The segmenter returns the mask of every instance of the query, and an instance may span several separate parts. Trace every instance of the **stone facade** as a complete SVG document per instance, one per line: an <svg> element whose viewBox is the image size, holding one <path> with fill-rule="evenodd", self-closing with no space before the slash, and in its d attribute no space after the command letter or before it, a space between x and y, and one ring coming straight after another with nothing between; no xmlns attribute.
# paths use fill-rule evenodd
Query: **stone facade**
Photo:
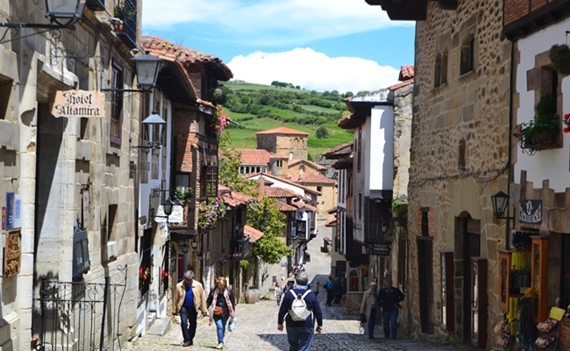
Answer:
<svg viewBox="0 0 570 351"><path fill-rule="evenodd" d="M263 149L274 154L287 155L294 159L308 160L308 148L307 144L308 134L291 129L289 128L281 127L274 129L256 133L257 141L257 149Z"/></svg>
<svg viewBox="0 0 570 351"><path fill-rule="evenodd" d="M473 341L474 319L470 312L471 290L470 257L480 257L487 261L487 289L488 305L479 309L480 335L492 335L492 327L504 317L498 307L498 281L494 278L497 271L497 250L505 247L505 227L494 223L490 195L508 187L509 149L509 120L511 44L501 36L503 3L478 0L460 2L457 10L443 10L434 3L428 3L427 20L417 22L414 96L409 191L408 280L406 284L408 310L414 311L405 322L416 337L422 335L436 342L447 340L477 344L481 348L491 347L493 339ZM446 294L453 294L455 315L443 323L442 281L441 252L453 252L453 281L446 281Z"/></svg>

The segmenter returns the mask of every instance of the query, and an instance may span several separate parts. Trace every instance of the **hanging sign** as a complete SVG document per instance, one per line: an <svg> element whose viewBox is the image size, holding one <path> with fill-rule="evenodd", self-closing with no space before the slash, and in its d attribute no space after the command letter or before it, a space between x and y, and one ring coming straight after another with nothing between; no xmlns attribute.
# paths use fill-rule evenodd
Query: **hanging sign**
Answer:
<svg viewBox="0 0 570 351"><path fill-rule="evenodd" d="M57 91L55 97L51 113L56 118L62 117L73 118L99 118L104 117L104 112L105 94L98 91L68 90L66 91Z"/></svg>
<svg viewBox="0 0 570 351"><path fill-rule="evenodd" d="M380 256L389 256L390 254L390 247L388 243L375 243L367 250L369 254Z"/></svg>
<svg viewBox="0 0 570 351"><path fill-rule="evenodd" d="M19 274L21 263L21 234L19 229L15 231L10 231L6 234L5 243L3 271L3 276L8 277Z"/></svg>
<svg viewBox="0 0 570 351"><path fill-rule="evenodd" d="M542 200L521 200L519 204L519 222L523 223L538 224L542 223Z"/></svg>

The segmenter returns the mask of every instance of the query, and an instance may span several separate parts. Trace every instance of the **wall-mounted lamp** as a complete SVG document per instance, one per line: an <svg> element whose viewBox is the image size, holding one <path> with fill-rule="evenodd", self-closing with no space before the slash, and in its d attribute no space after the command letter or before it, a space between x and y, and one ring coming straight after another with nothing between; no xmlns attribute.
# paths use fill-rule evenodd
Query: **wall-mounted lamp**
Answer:
<svg viewBox="0 0 570 351"><path fill-rule="evenodd" d="M382 225L381 228L382 233L386 233L387 229L387 226L386 225Z"/></svg>
<svg viewBox="0 0 570 351"><path fill-rule="evenodd" d="M187 253L188 251L188 244L185 242L181 242L180 244L179 242L179 247L181 252L183 253Z"/></svg>
<svg viewBox="0 0 570 351"><path fill-rule="evenodd" d="M191 243L192 250L193 248L194 250L197 249L197 244L198 244L196 240L192 240Z"/></svg>
<svg viewBox="0 0 570 351"><path fill-rule="evenodd" d="M120 93L125 92L137 92L148 93L152 91L156 84L162 61L159 57L152 56L148 51L144 54L131 59L135 64L135 71L139 89L101 89L102 92L116 92Z"/></svg>
<svg viewBox="0 0 570 351"><path fill-rule="evenodd" d="M154 110L151 115L150 115L142 121L144 132L144 138L148 143L148 145L138 146L130 146L130 148L139 148L156 149L160 149L161 145L163 144L162 140L163 134L163 129L166 123ZM158 133L153 133L154 126L158 126ZM150 137L152 132L153 138Z"/></svg>
<svg viewBox="0 0 570 351"><path fill-rule="evenodd" d="M508 213L507 208L510 196L503 192L499 191L491 196L494 217L497 219L505 219L510 220L510 219L514 220L514 216L512 217L508 217ZM504 212L507 211L507 216L502 216L506 213Z"/></svg>
<svg viewBox="0 0 570 351"><path fill-rule="evenodd" d="M507 223L505 233L505 249L508 250L509 248L510 235L509 220L513 220L513 229L515 224L515 216L509 217L508 214L508 204L510 196L503 192L501 191L491 195L493 210L493 214L495 219L506 219ZM506 216L502 216L506 213Z"/></svg>
<svg viewBox="0 0 570 351"><path fill-rule="evenodd" d="M172 200L171 197L164 202L162 203L163 209L164 212L167 217L171 215L172 213L173 208L175 205L179 205L181 206L183 205L179 199Z"/></svg>
<svg viewBox="0 0 570 351"><path fill-rule="evenodd" d="M27 23L23 22L17 23L4 23L0 22L0 27L21 28L35 28L58 29L68 29L75 30L74 24L82 19L86 0L46 0L46 15L50 20L50 24L42 23Z"/></svg>

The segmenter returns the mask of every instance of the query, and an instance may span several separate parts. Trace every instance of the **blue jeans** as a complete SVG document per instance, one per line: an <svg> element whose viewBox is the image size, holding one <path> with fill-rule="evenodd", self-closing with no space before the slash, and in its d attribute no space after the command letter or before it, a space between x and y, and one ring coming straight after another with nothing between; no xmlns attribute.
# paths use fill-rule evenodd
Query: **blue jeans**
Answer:
<svg viewBox="0 0 570 351"><path fill-rule="evenodd" d="M286 326L288 341L290 346L288 351L309 351L311 347L312 340L314 335L314 327L306 328L308 327L292 327Z"/></svg>
<svg viewBox="0 0 570 351"><path fill-rule="evenodd" d="M183 307L180 311L181 325L184 341L185 342L192 343L196 332L197 320L197 311L193 308L187 308Z"/></svg>
<svg viewBox="0 0 570 351"><path fill-rule="evenodd" d="M376 309L374 308L372 308L370 314L370 316L368 322L368 333L369 337L373 337L374 336L374 332L376 315Z"/></svg>
<svg viewBox="0 0 570 351"><path fill-rule="evenodd" d="M398 312L399 314L398 308L393 308L393 309L386 311L388 310L383 310L383 330L386 337L396 337L397 333L397 322Z"/></svg>
<svg viewBox="0 0 570 351"><path fill-rule="evenodd" d="M229 317L224 314L223 316L214 316L213 318L216 325L217 331L218 343L224 343L224 338L226 326L228 321Z"/></svg>

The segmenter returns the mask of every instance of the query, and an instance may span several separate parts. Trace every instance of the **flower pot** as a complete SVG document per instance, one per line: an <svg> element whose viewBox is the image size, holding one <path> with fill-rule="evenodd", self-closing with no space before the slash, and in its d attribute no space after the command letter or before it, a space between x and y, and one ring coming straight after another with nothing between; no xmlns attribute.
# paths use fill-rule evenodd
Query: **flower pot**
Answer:
<svg viewBox="0 0 570 351"><path fill-rule="evenodd" d="M251 304L256 303L260 301L261 293L259 289L255 288L249 288L245 291L244 296L244 298L246 303Z"/></svg>
<svg viewBox="0 0 570 351"><path fill-rule="evenodd" d="M124 32L124 25L121 21L121 23L117 23L113 24L113 29L115 32L122 33Z"/></svg>

